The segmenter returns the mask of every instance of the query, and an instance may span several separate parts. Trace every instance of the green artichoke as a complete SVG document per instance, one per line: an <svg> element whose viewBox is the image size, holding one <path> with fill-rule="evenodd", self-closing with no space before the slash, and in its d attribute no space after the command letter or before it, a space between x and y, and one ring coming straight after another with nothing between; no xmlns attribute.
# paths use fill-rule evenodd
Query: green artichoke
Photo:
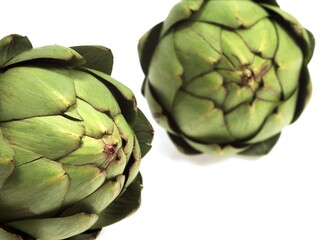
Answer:
<svg viewBox="0 0 324 240"><path fill-rule="evenodd" d="M159 124L165 128L173 141L180 150L188 154L208 153L214 155L229 155L233 154L256 155L267 154L276 143L283 128L297 120L305 107L311 95L311 82L307 67L314 51L314 39L311 33L301 26L295 18L280 9L275 0L183 0L174 7L165 21L155 26L141 38L138 49L142 68L146 76L143 86L143 92L149 104L152 114Z"/></svg>
<svg viewBox="0 0 324 240"><path fill-rule="evenodd" d="M102 227L119 221L139 208L142 180L139 170L141 158L149 151L152 138L152 129L146 118L136 106L135 97L129 89L109 76L112 69L113 58L109 49L99 46L84 46L69 48L54 45L34 49L28 39L18 35L10 35L0 41L0 240L43 239L49 240L68 239L78 240L85 239L95 239Z"/></svg>

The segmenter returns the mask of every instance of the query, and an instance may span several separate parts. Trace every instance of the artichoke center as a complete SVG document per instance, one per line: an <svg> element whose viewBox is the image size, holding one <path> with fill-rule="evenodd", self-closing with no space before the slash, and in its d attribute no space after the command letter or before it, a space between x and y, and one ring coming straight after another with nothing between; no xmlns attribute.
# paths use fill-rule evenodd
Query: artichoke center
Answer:
<svg viewBox="0 0 324 240"><path fill-rule="evenodd" d="M108 160L109 159L115 156L117 152L118 148L117 150L118 145L116 144L105 144L104 151L104 152L107 156Z"/></svg>
<svg viewBox="0 0 324 240"><path fill-rule="evenodd" d="M243 85L249 85L255 81L255 76L254 72L250 69L248 68L244 68L242 72L241 79Z"/></svg>

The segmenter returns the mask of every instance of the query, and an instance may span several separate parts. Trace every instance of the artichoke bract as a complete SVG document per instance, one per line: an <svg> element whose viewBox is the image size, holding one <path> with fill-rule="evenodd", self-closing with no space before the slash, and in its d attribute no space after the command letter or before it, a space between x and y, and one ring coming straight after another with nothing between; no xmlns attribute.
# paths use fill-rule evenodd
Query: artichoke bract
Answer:
<svg viewBox="0 0 324 240"><path fill-rule="evenodd" d="M189 154L206 153L221 156L236 154L256 156L267 154L276 143L283 128L297 120L305 107L311 95L311 83L307 66L312 56L314 48L314 37L295 18L282 10L274 0L197 0L193 1L183 0L174 7L165 21L155 26L140 39L138 47L141 64L145 77L143 93L146 97L152 113L157 122L166 129L171 139L182 152Z"/></svg>
<svg viewBox="0 0 324 240"><path fill-rule="evenodd" d="M0 240L43 239L49 240L68 239L95 239L102 227L117 222L132 213L139 207L142 184L142 180L139 170L141 158L150 150L153 133L151 126L141 111L137 108L134 95L127 87L110 77L113 61L111 50L101 46L84 46L68 48L57 45L33 48L28 39L19 35L10 35L0 41Z"/></svg>

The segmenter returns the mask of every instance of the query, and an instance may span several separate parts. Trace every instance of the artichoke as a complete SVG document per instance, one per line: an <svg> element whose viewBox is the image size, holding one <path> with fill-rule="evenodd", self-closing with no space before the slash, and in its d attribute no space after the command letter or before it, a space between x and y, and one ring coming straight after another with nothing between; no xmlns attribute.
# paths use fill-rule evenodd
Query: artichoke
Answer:
<svg viewBox="0 0 324 240"><path fill-rule="evenodd" d="M180 150L188 154L206 153L221 156L234 154L255 155L267 154L276 143L284 126L291 124L300 116L311 95L311 83L307 67L314 51L314 38L294 17L281 10L275 0L197 0L193 1L183 0L174 7L165 21L155 26L140 39L138 47L141 64L145 77L143 91L154 117L160 125L166 129L171 139Z"/></svg>
<svg viewBox="0 0 324 240"><path fill-rule="evenodd" d="M83 46L68 48L55 45L37 48L33 48L28 38L17 35L10 35L0 40L0 236L0 240L43 239L49 240L68 239L78 240L85 239L95 239L102 227L117 222L136 210L139 206L142 186L142 180L139 170L141 158L149 151L152 138L152 128L143 114L136 106L135 97L129 89L109 76L112 69L113 57L109 49L101 46Z"/></svg>

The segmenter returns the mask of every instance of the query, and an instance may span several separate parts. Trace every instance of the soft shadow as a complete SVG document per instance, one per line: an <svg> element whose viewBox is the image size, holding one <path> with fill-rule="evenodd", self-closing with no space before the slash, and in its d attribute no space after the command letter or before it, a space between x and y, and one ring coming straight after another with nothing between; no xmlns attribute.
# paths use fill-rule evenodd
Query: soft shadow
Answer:
<svg viewBox="0 0 324 240"><path fill-rule="evenodd" d="M219 157L206 154L192 155L187 155L182 153L178 150L175 147L169 154L169 158L173 159L177 161L185 161L190 163L191 164L202 166L206 166L218 164L228 160L231 157Z"/></svg>
<svg viewBox="0 0 324 240"><path fill-rule="evenodd" d="M155 147L159 148L158 152L162 152L164 156L168 157L170 159L177 161L184 161L194 165L205 166L219 164L223 162L227 161L233 158L248 161L254 161L259 160L263 157L254 156L256 157L250 156L246 156L238 155L223 157L214 156L206 154L190 155L185 154L179 151L173 143L165 132L160 132L160 130L157 134L159 135L158 141L156 142L154 147Z"/></svg>
<svg viewBox="0 0 324 240"><path fill-rule="evenodd" d="M155 139L158 140L154 143L153 147L159 148L158 152L159 151L163 153L163 155L164 155L170 159L177 161L184 161L193 164L201 166L212 165L220 163L225 161L229 159L229 157L220 157L212 156L207 154L191 155L187 155L179 151L165 132L160 132L160 131L155 135L160 135Z"/></svg>

